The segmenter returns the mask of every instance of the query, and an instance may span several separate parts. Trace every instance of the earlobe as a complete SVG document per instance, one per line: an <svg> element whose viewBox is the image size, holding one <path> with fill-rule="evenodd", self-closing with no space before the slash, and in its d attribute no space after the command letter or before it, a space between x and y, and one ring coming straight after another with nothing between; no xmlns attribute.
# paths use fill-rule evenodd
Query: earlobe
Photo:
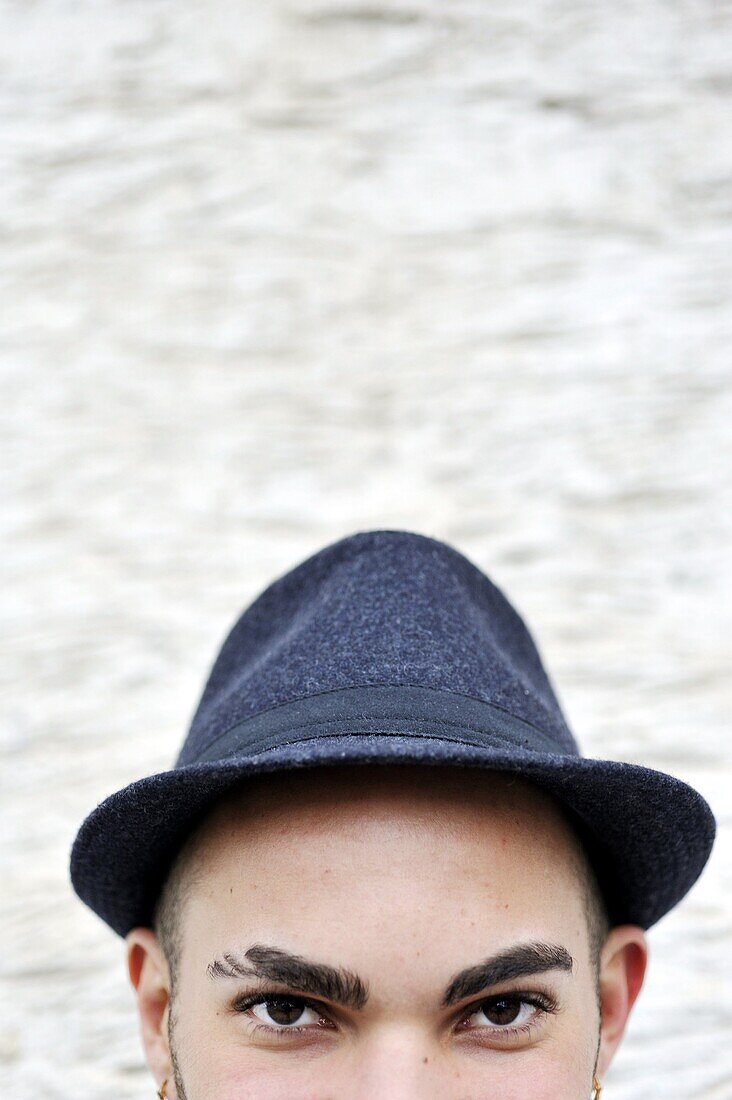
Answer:
<svg viewBox="0 0 732 1100"><path fill-rule="evenodd" d="M648 947L644 931L637 925L622 925L612 929L602 949L599 981L601 1017L600 1046L598 1058L598 1076L602 1077L609 1066L622 1039L632 1009L642 986L648 962Z"/></svg>
<svg viewBox="0 0 732 1100"><path fill-rule="evenodd" d="M170 990L168 966L162 949L152 928L138 927L131 930L125 938L128 970L131 983L135 991L140 1025L140 1031L147 1062L153 1074L159 1081L171 1074L171 1061L167 1030L170 1001Z"/></svg>

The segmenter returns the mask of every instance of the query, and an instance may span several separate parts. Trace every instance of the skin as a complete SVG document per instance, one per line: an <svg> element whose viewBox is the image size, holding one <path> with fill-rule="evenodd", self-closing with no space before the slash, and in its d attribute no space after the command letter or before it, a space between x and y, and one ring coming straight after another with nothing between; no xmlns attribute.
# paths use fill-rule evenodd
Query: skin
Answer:
<svg viewBox="0 0 732 1100"><path fill-rule="evenodd" d="M152 928L137 927L126 936L128 972L135 991L146 1058L158 1086L167 1078L167 1096L179 1100L484 1100L588 1100L594 1071L601 1080L619 1045L645 973L648 949L642 929L631 924L612 928L601 951L599 977L592 958L578 866L577 841L551 799L528 782L493 773L442 767L359 765L280 773L253 779L247 793L220 801L191 840L191 884L181 916L182 950L173 1002L167 960ZM302 985L267 981L248 973L266 955L255 948L264 945L359 976L360 1004L344 1006L326 997L309 998ZM522 951L542 972L495 981L444 1007L444 993L456 973L518 946L543 944ZM290 996L289 1005L261 997L255 1005L237 1012L236 999L266 989ZM224 976L236 956L245 976ZM570 955L571 970L549 962ZM521 998L545 998L539 1006Z"/></svg>

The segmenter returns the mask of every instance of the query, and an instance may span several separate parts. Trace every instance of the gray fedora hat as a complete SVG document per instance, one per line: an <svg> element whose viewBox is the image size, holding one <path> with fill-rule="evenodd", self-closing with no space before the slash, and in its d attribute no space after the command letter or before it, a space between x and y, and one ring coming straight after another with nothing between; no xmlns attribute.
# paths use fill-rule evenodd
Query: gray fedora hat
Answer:
<svg viewBox="0 0 732 1100"><path fill-rule="evenodd" d="M270 771L348 763L411 763L483 768L521 775L555 796L581 835L596 869L612 922L652 926L688 892L706 864L715 836L715 821L707 802L693 788L672 776L637 765L581 756L527 625L499 588L469 559L447 543L409 530L360 531L326 546L268 585L234 622L215 659L177 760L171 769L142 778L105 798L84 820L71 846L71 882L80 899L122 937L135 925L151 926L155 902L170 864L183 841L220 795L248 776Z"/></svg>

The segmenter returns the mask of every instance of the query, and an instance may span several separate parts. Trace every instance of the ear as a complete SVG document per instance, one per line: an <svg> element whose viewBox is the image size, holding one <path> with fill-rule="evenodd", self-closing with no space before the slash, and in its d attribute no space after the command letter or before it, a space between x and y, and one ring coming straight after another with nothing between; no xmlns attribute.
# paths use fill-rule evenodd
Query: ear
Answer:
<svg viewBox="0 0 732 1100"><path fill-rule="evenodd" d="M125 937L129 977L135 990L140 1023L140 1031L147 1062L159 1086L167 1078L169 1082L167 1094L171 1098L175 1095L172 1084L173 1074L168 1035L168 1017L170 1009L170 982L167 960L156 936L152 929L144 927L135 927Z"/></svg>
<svg viewBox="0 0 732 1100"><path fill-rule="evenodd" d="M611 930L602 949L599 975L601 1016L600 1047L598 1057L598 1076L602 1077L607 1070L622 1039L630 1013L642 986L648 962L648 947L644 931L636 925L621 925Z"/></svg>

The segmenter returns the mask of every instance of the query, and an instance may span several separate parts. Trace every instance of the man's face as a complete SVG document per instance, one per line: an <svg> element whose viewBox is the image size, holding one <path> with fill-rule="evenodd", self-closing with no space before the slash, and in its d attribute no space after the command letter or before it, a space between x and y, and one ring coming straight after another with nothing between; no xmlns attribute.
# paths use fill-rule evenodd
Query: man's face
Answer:
<svg viewBox="0 0 732 1100"><path fill-rule="evenodd" d="M192 887L181 917L182 949L177 986L167 1026L174 1072L167 1094L182 1100L418 1100L588 1100L600 1038L600 1007L574 839L550 800L527 783L487 773L447 768L360 766L314 769L260 778L245 796L220 803L206 821L196 841Z"/></svg>

